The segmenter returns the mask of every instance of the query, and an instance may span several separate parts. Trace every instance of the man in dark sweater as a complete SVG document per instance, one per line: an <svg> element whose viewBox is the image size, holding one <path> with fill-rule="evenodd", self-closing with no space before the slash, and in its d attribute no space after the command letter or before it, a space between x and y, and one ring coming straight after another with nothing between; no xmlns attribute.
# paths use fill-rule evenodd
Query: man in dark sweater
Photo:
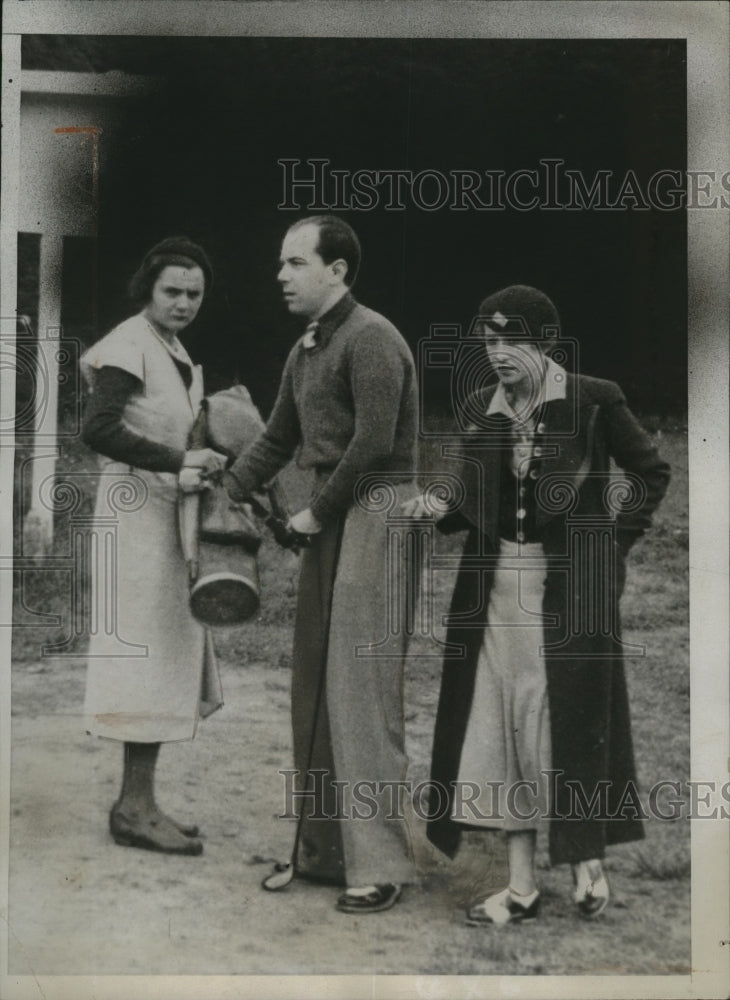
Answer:
<svg viewBox="0 0 730 1000"><path fill-rule="evenodd" d="M407 827L387 796L405 776L402 691L405 647L402 638L389 636L386 655L369 657L358 654L358 647L378 644L386 636L389 577L385 512L355 499L362 476L381 472L396 502L410 495L415 463L418 391L410 349L393 325L380 315L356 302L350 291L360 263L360 245L353 230L337 217L315 216L298 221L284 236L278 279L289 311L309 321L286 361L278 396L264 434L226 473L226 485L233 499L243 499L267 482L297 453L299 467L314 471L314 487L310 505L292 516L289 527L312 538L302 557L293 653L292 710L297 799L301 829L294 865L297 876L348 885L337 905L341 911L363 913L387 909L397 901L402 884L414 878ZM365 811L353 807L366 784L371 805Z"/></svg>

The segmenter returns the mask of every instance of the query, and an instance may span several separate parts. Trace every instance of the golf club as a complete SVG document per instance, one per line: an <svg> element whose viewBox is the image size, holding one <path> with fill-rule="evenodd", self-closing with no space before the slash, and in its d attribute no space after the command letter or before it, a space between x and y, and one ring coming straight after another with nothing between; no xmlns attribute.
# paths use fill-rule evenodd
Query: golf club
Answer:
<svg viewBox="0 0 730 1000"><path fill-rule="evenodd" d="M269 891L278 891L287 887L293 879L296 873L296 862L304 815L304 805L302 804L299 813L291 855L290 862L276 862L273 871L261 881L262 887ZM316 696L307 758L306 779L308 788L321 700L324 695L324 690L329 632L329 621L330 615L328 614L327 636L324 644L321 667L318 678Z"/></svg>
<svg viewBox="0 0 730 1000"><path fill-rule="evenodd" d="M262 887L269 891L278 891L289 885L295 876L296 868L296 862L304 815L304 803L300 808L290 860L289 862L276 862L273 871L262 880ZM318 681L315 706L312 723L312 727L308 752L306 776L308 787L319 712L320 701L324 693L324 681L326 661L326 657L324 657Z"/></svg>

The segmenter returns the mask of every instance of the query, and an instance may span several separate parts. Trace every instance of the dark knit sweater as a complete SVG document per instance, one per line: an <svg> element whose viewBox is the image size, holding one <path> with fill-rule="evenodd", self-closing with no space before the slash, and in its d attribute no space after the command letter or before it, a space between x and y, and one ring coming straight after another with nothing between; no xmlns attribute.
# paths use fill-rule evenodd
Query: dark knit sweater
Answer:
<svg viewBox="0 0 730 1000"><path fill-rule="evenodd" d="M417 423L417 393L414 363L408 346L394 326L381 315L357 303L348 292L320 319L316 345L308 349L299 339L287 358L276 402L263 436L235 462L230 471L235 482L229 485L230 492L244 497L271 479L290 460L298 448L298 467L330 473L311 505L312 513L321 523L346 510L352 504L355 485L364 473L378 471L399 474L394 478L406 481L414 473Z"/></svg>
<svg viewBox="0 0 730 1000"><path fill-rule="evenodd" d="M184 458L184 452L164 444L153 441L134 432L124 424L124 413L127 402L131 396L142 391L142 384L138 378L125 370L112 366L104 366L94 374L94 390L88 402L82 427L82 440L97 453L140 469L176 473L180 471ZM190 372L186 365L175 362L185 382L189 384Z"/></svg>

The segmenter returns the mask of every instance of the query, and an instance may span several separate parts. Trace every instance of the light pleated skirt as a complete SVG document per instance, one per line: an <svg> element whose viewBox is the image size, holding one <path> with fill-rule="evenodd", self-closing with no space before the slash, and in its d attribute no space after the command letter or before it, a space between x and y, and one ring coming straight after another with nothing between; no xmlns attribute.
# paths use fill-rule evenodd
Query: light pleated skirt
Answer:
<svg viewBox="0 0 730 1000"><path fill-rule="evenodd" d="M179 539L176 476L139 470L107 462L100 484L91 532L98 537L97 558L92 560L91 581L92 608L97 609L89 644L85 705L85 728L90 734L127 742L164 742L193 739L199 719L220 707L223 699L211 634L193 617L189 605L188 572ZM119 503L119 497L127 497L127 510Z"/></svg>
<svg viewBox="0 0 730 1000"><path fill-rule="evenodd" d="M550 726L544 658L540 650L544 644L542 611L547 565L541 544L502 541L488 607L488 621L478 659L473 698L460 761L453 819L471 825L513 830L534 829L549 810Z"/></svg>

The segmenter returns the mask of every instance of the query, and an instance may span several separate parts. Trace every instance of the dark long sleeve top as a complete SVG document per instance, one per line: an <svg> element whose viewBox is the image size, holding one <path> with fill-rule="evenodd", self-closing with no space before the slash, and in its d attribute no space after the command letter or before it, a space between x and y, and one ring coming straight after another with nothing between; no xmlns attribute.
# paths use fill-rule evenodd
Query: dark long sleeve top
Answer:
<svg viewBox="0 0 730 1000"><path fill-rule="evenodd" d="M181 470L185 452L151 440L138 434L125 425L123 418L126 405L130 397L142 389L142 382L130 373L114 366L104 366L95 372L93 391L89 399L82 427L82 439L93 450L112 459L145 470L176 473ZM184 378L183 366L179 365Z"/></svg>
<svg viewBox="0 0 730 1000"><path fill-rule="evenodd" d="M264 434L231 466L232 494L247 495L271 479L298 451L298 466L329 474L311 505L312 514L321 522L347 509L353 502L355 484L364 472L383 471L409 479L414 470L417 421L417 395L414 363L408 346L396 329L384 317L358 304L348 292L320 321L316 344L308 348L304 337L296 343L286 362L279 393Z"/></svg>
<svg viewBox="0 0 730 1000"><path fill-rule="evenodd" d="M483 453L471 452L471 459L460 470L466 493L462 504L439 521L438 528L446 534L474 525L494 539L503 531L512 539L521 529L511 523L517 509L524 508L523 520L531 538L540 538L550 520L560 512L547 506L550 479L578 493L575 514L615 515L617 545L624 556L650 526L652 515L665 493L670 479L669 465L659 457L655 444L630 411L622 391L615 383L591 377L568 375L567 399L550 402L545 408L542 427L529 469L524 497L514 487L519 485L509 472L504 476L505 453L493 445L503 439L509 446L509 421L501 414L484 418L484 426L467 432L466 439L487 432ZM611 501L610 478L611 459L625 472L632 475L637 493L633 502L614 510L623 487ZM485 415L495 387L483 390L478 397ZM482 487L475 479L474 458L481 467ZM540 494L540 480L544 477L545 492Z"/></svg>

